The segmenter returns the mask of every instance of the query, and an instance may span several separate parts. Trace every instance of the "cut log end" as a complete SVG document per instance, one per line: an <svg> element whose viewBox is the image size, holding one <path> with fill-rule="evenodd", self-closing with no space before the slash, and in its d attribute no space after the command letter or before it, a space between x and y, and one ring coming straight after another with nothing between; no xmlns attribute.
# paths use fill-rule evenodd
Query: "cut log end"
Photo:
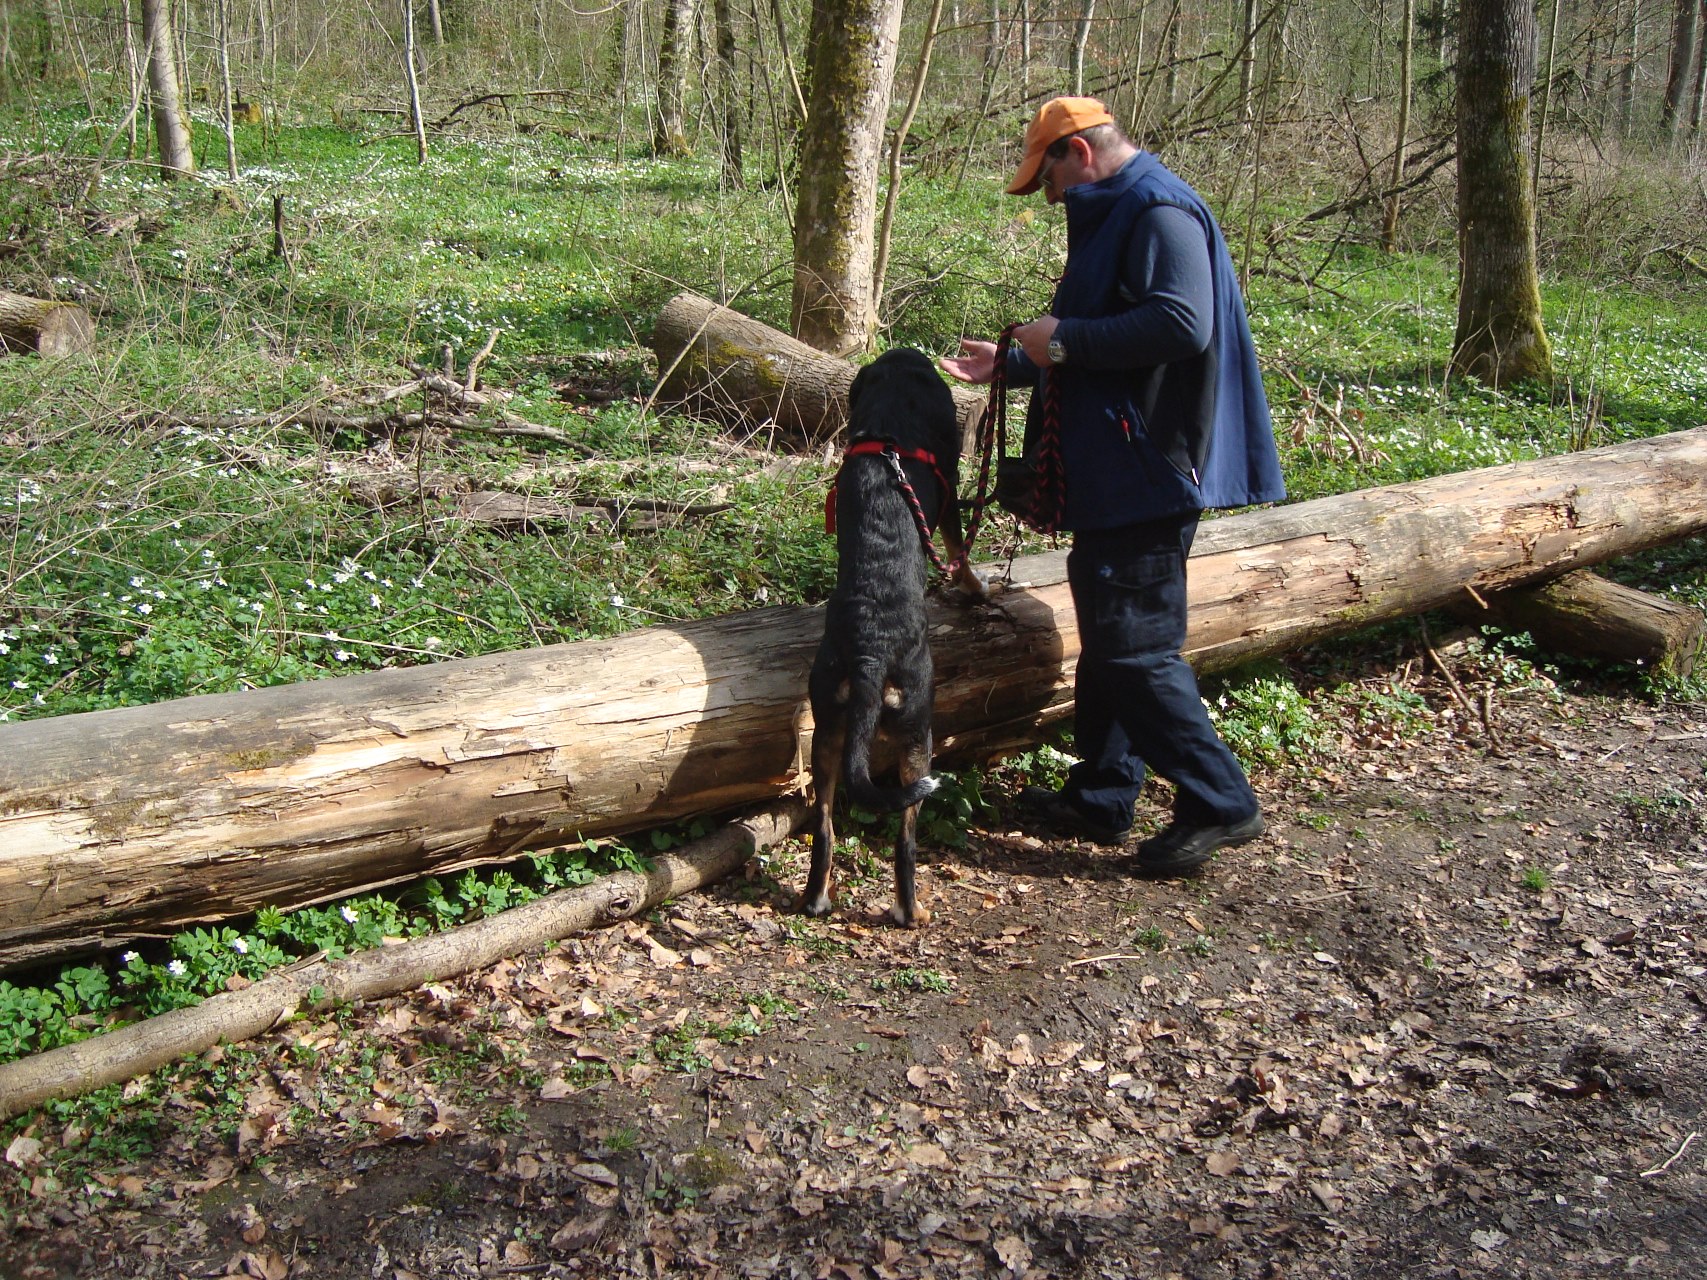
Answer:
<svg viewBox="0 0 1707 1280"><path fill-rule="evenodd" d="M50 358L93 353L95 329L93 319L85 309L75 303L55 301L0 291L0 346L9 351L31 353Z"/></svg>

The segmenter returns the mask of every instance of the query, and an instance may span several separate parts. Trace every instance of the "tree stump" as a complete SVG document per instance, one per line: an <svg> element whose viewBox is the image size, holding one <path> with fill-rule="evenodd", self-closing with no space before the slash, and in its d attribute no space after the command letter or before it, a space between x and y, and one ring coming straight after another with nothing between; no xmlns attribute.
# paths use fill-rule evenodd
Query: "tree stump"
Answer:
<svg viewBox="0 0 1707 1280"><path fill-rule="evenodd" d="M9 351L30 352L46 357L92 353L94 345L94 323L88 312L78 304L36 298L0 290L0 346Z"/></svg>

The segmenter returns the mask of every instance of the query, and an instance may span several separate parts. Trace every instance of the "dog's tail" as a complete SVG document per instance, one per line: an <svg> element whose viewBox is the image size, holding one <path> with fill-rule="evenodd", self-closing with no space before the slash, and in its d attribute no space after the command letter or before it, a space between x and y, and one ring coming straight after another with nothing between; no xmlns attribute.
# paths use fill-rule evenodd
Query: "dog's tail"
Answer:
<svg viewBox="0 0 1707 1280"><path fill-rule="evenodd" d="M850 798L864 807L881 811L901 810L918 803L938 789L938 779L928 774L907 786L879 786L871 778L871 752L883 706L884 684L880 671L864 670L850 679L844 745L844 771Z"/></svg>

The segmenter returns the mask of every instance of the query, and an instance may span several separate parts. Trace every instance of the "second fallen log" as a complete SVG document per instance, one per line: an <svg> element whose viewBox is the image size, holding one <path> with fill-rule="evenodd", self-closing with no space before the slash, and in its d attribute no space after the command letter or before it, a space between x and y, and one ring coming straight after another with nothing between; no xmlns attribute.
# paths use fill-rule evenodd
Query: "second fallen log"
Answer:
<svg viewBox="0 0 1707 1280"><path fill-rule="evenodd" d="M793 439L815 442L830 439L845 425L847 389L858 369L849 361L823 353L765 324L690 292L674 297L660 313L652 339L661 377L659 399L703 417L754 424L772 421ZM987 397L983 392L957 386L953 390L968 447Z"/></svg>
<svg viewBox="0 0 1707 1280"><path fill-rule="evenodd" d="M1707 639L1707 621L1701 611L1683 603L1627 587L1585 570L1574 572L1540 586L1499 593L1488 600L1487 618L1508 631L1528 631L1541 646L1574 656L1637 663L1680 678L1693 673ZM1461 615L1474 620L1478 612L1466 608Z"/></svg>

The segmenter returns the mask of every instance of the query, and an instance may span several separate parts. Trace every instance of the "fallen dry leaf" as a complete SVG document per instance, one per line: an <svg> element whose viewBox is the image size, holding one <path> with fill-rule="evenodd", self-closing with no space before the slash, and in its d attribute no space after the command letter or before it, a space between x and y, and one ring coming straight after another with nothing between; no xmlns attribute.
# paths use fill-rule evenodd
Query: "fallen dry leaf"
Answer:
<svg viewBox="0 0 1707 1280"><path fill-rule="evenodd" d="M42 1145L37 1138L19 1135L8 1145L5 1156L7 1162L19 1168L26 1168L39 1161Z"/></svg>
<svg viewBox="0 0 1707 1280"><path fill-rule="evenodd" d="M1043 1063L1052 1067L1063 1065L1075 1058L1086 1046L1081 1042L1056 1041L1048 1045L1043 1056Z"/></svg>
<svg viewBox="0 0 1707 1280"><path fill-rule="evenodd" d="M927 1168L947 1169L952 1167L952 1161L940 1146L930 1143L920 1143L909 1148L906 1154L910 1163Z"/></svg>
<svg viewBox="0 0 1707 1280"><path fill-rule="evenodd" d="M1022 1277L1030 1267L1032 1251L1023 1239L1014 1235L999 1237L994 1244L994 1250L999 1261L1009 1274Z"/></svg>
<svg viewBox="0 0 1707 1280"><path fill-rule="evenodd" d="M258 1252L249 1252L244 1254L242 1264L244 1273L258 1280L285 1280L289 1272L288 1263L277 1250L268 1249Z"/></svg>
<svg viewBox="0 0 1707 1280"><path fill-rule="evenodd" d="M567 1253L579 1252L594 1245L604 1233L613 1216L609 1210L578 1215L556 1231L549 1241L549 1247L556 1251Z"/></svg>
<svg viewBox="0 0 1707 1280"><path fill-rule="evenodd" d="M594 1162L586 1162L575 1165L571 1170L572 1175L584 1181L613 1188L619 1185L618 1177L605 1164Z"/></svg>

